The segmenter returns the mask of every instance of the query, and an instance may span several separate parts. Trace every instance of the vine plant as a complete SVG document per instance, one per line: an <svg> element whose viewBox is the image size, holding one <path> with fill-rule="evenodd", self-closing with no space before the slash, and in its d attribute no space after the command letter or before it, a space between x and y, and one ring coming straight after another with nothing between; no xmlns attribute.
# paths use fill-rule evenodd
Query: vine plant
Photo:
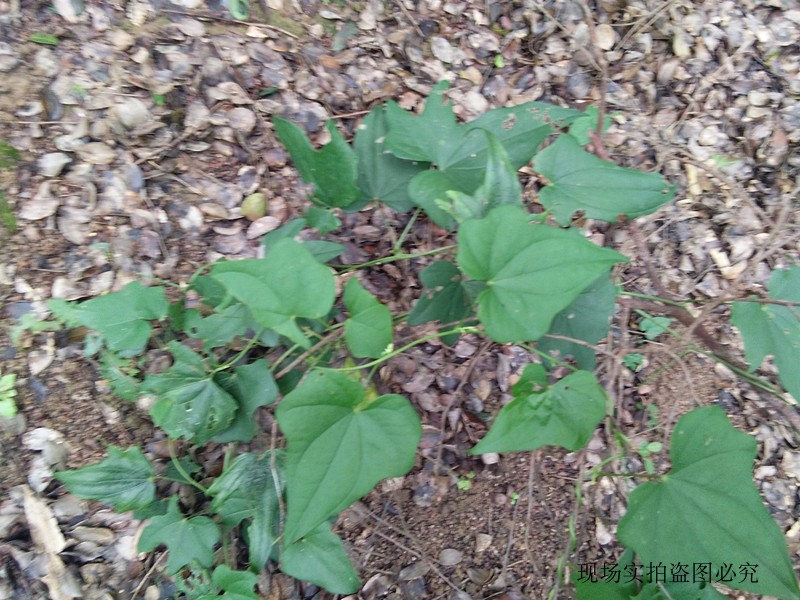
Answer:
<svg viewBox="0 0 800 600"><path fill-rule="evenodd" d="M512 389L514 400L504 406L472 453L531 451L550 444L580 450L612 406L593 372L596 357L590 347L606 335L617 298L625 293L611 278L612 268L628 259L614 250L593 244L570 224L575 213L610 222L647 215L673 198L675 190L658 175L619 167L584 150L598 115L536 102L494 110L461 125L444 99L447 84L437 85L419 117L390 102L369 112L357 129L351 146L329 121L330 142L316 151L297 126L276 116L272 123L304 181L314 187L308 213L264 237L264 258L218 262L201 268L170 303L163 287L131 283L119 291L80 303L52 300L48 305L57 323L94 330L87 343L116 394L128 401L150 395L152 421L168 435L171 467L160 473L139 447L111 448L101 463L56 474L71 492L150 520L138 541L141 552L168 547L167 569L187 596L195 598L255 598L256 574L274 560L287 575L315 583L337 594L353 593L361 585L342 544L331 528L338 514L385 478L402 476L412 468L421 434L420 419L407 399L397 394L378 395L368 378L374 368L412 346L437 336L448 342L467 332L486 336L497 343L533 343L544 360L529 364ZM769 515L750 477L756 441L733 428L720 407L703 407L680 418L672 434L669 473L644 472L618 528L619 541L629 549L617 568L640 564L643 575L631 583L609 577L576 586L583 598L723 598L709 582L691 576L654 579L653 566L708 564L714 571L733 565L737 571L728 586L785 599L800 597L798 585L781 531ZM325 233L339 226L336 209L357 210L376 200L402 213L418 207L438 226L455 232L458 244L434 251L442 256L420 272L425 290L409 315L396 317L363 287L354 271L374 264L416 257L395 249L394 255L358 266L336 263L343 246L297 235L308 226ZM751 370L773 354L783 389L800 399L799 340L800 265L775 271L768 284L769 299L733 303L732 322L742 333ZM254 412L270 405L286 446L259 452L240 451L256 434ZM525 207L517 171L533 159L533 170L547 182L537 195L546 213L533 215ZM194 461L194 449L210 442L229 445L221 474L208 474ZM402 319L412 326L438 321L442 329L396 348L394 328ZM238 572L229 552L217 550L236 529L246 542L248 570ZM155 482L163 477L192 487L196 499L182 504L177 495L159 499ZM143 373L146 349L158 348L171 354L172 366L158 373ZM570 373L555 381L552 370L555 355L574 357ZM746 564L757 570L757 577L738 576ZM344 284L337 304L337 277Z"/></svg>

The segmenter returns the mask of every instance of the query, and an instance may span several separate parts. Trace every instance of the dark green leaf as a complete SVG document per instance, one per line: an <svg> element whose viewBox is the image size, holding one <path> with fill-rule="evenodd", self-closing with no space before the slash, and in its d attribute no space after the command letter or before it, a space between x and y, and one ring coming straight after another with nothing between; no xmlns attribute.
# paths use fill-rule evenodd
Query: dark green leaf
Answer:
<svg viewBox="0 0 800 600"><path fill-rule="evenodd" d="M341 220L336 216L332 210L316 206L311 206L306 210L305 217L309 227L317 230L321 235L337 229L342 225Z"/></svg>
<svg viewBox="0 0 800 600"><path fill-rule="evenodd" d="M511 342L537 339L547 333L555 316L574 301L587 286L617 263L626 261L625 257L609 249L596 246L575 232L527 222L528 215L520 207L502 206L492 210L485 219L465 221L459 231L458 262L462 270L473 278L487 283L478 296L478 316L490 336L497 342Z"/></svg>
<svg viewBox="0 0 800 600"><path fill-rule="evenodd" d="M352 277L347 283L344 290L343 299L350 316L345 323L345 340L353 356L360 358L368 357L377 358L381 356L391 348L393 336L392 317L389 309L367 292L356 277Z"/></svg>
<svg viewBox="0 0 800 600"><path fill-rule="evenodd" d="M440 260L429 265L419 274L425 289L408 317L408 324L414 326L431 321L438 321L442 323L452 323L462 320L471 314L471 302L462 282L463 278L462 274L454 264L445 260Z"/></svg>
<svg viewBox="0 0 800 600"><path fill-rule="evenodd" d="M473 193L469 194L452 189L445 194L446 198L437 197L435 201L438 206L458 221L462 222L466 220L483 218L491 208L507 204L517 205L521 206L522 194L522 189L516 173L505 150L492 133L485 131L488 142L488 159L482 185Z"/></svg>
<svg viewBox="0 0 800 600"><path fill-rule="evenodd" d="M108 449L109 456L100 463L78 469L56 473L56 478L67 486L70 492L81 498L97 500L110 504L118 513L145 507L155 500L154 470L151 464L137 446L124 450L110 445Z"/></svg>
<svg viewBox="0 0 800 600"><path fill-rule="evenodd" d="M213 379L212 373L208 372L202 359L187 347L173 341L167 344L175 359L173 366L165 373L148 376L144 381L143 390L153 393L157 398L151 409L151 415L155 424L163 429L173 438L182 437L195 441L199 444L205 443L224 430L232 423L239 403Z"/></svg>
<svg viewBox="0 0 800 600"><path fill-rule="evenodd" d="M346 249L344 245L337 243L324 240L304 240L302 244L320 264L324 264L332 260L342 254Z"/></svg>
<svg viewBox="0 0 800 600"><path fill-rule="evenodd" d="M548 334L564 336L594 344L603 338L608 332L617 296L617 289L608 276L604 275L597 279L587 288L568 306L555 316ZM593 371L596 364L596 356L592 349L574 342L543 337L538 342L539 349L545 352L557 352L561 358L571 355L580 369ZM544 363L548 368L552 368L558 363L544 359Z"/></svg>
<svg viewBox="0 0 800 600"><path fill-rule="evenodd" d="M325 206L346 207L357 201L360 196L360 190L356 184L357 174L357 160L353 151L341 135L333 122L329 120L326 124L332 140L320 150L316 152L301 129L286 119L275 116L273 122L277 135L290 154L304 182L314 186L313 194L317 201Z"/></svg>
<svg viewBox="0 0 800 600"><path fill-rule="evenodd" d="M731 587L785 599L798 599L800 591L782 532L771 518L752 480L753 461L756 455L755 439L733 428L721 408L713 406L696 409L680 419L673 432L670 453L672 469L660 482L641 483L630 496L627 512L618 525L618 535L621 542L635 551L644 563L711 563L716 570L724 564L757 565L757 583L743 581L738 577L726 584Z"/></svg>
<svg viewBox="0 0 800 600"><path fill-rule="evenodd" d="M248 529L248 542L251 570L260 571L268 560L277 536L279 513L279 496L283 493L282 454L275 455L275 469L273 470L273 457L271 451L260 455L250 453L240 454L211 485L207 492L213 498L211 506L212 510L221 517L224 525L231 527L238 525L245 519L252 520Z"/></svg>
<svg viewBox="0 0 800 600"><path fill-rule="evenodd" d="M255 410L259 407L272 404L276 400L278 393L278 389L266 360L259 359L251 363L235 368L232 376L220 372L219 379L220 385L234 397L239 405L236 415L230 426L215 435L213 441L220 443L225 443L234 441L249 442L254 436L257 423L254 417Z"/></svg>
<svg viewBox="0 0 800 600"><path fill-rule="evenodd" d="M100 356L100 368L101 374L108 382L114 394L127 401L135 401L139 396L140 381L134 377L138 372L130 360L122 358L118 355L112 352L102 352Z"/></svg>
<svg viewBox="0 0 800 600"><path fill-rule="evenodd" d="M209 567L213 564L214 548L220 539L220 532L217 526L211 519L201 516L185 518L178 507L178 496L171 496L167 514L152 518L141 534L138 544L138 550L142 552L150 552L160 545L164 545L170 550L165 570L169 574L175 574L182 568L196 561L201 567Z"/></svg>
<svg viewBox="0 0 800 600"><path fill-rule="evenodd" d="M258 583L258 577L256 574L244 571L238 571L230 569L227 565L219 564L215 569L212 575L212 583L225 592L221 595L205 595L198 598L198 600L259 600L260 597L253 591Z"/></svg>
<svg viewBox="0 0 800 600"><path fill-rule="evenodd" d="M414 175L429 168L428 163L402 160L393 155L386 147L386 137L388 129L384 106L379 106L372 110L363 120L356 130L353 147L358 158L359 171L358 184L362 192L362 199L381 201L397 212L406 212L415 206L409 195L408 185Z"/></svg>
<svg viewBox="0 0 800 600"><path fill-rule="evenodd" d="M592 373L585 371L576 371L549 387L533 393L520 396L502 408L489 432L469 453L480 454L495 452L534 451L542 446L557 445L573 451L582 447L588 442L595 427L605 415L606 394Z"/></svg>
<svg viewBox="0 0 800 600"><path fill-rule="evenodd" d="M284 546L281 558L281 568L287 575L303 581L308 581L324 588L333 594L352 594L360 588L360 581L350 562L340 539L332 532L328 523L323 522L301 539Z"/></svg>
<svg viewBox="0 0 800 600"><path fill-rule="evenodd" d="M249 310L244 306L238 303L232 305L217 313L202 318L200 311L192 309L186 311L183 330L192 338L203 340L204 351L208 353L211 349L227 345L238 336L243 336L247 331L247 323L251 316Z"/></svg>
<svg viewBox="0 0 800 600"><path fill-rule="evenodd" d="M745 346L745 355L752 370L759 367L767 355L773 355L782 386L795 398L800 398L800 368L798 368L798 355L800 355L800 306L786 306L774 304L754 302L734 302L730 322L740 330ZM800 265L793 265L787 269L777 270L772 274L768 283L768 294L771 299L792 302L800 302Z"/></svg>
<svg viewBox="0 0 800 600"><path fill-rule="evenodd" d="M385 395L371 401L364 401L365 390L359 383L336 371L312 371L280 404L276 412L278 423L286 438L287 512L284 536L290 542L306 535L331 516L336 514L367 493L382 479L403 475L413 466L415 450L421 436L421 428L418 416L406 399L397 395Z"/></svg>
<svg viewBox="0 0 800 600"><path fill-rule="evenodd" d="M545 207L552 210L556 221L562 225L568 225L575 211L583 211L585 216L614 223L621 214L631 219L652 213L674 197L676 188L667 184L658 173L649 173L620 167L585 151L572 136L565 135L537 154L533 168L549 180L549 184L539 191L539 198Z"/></svg>

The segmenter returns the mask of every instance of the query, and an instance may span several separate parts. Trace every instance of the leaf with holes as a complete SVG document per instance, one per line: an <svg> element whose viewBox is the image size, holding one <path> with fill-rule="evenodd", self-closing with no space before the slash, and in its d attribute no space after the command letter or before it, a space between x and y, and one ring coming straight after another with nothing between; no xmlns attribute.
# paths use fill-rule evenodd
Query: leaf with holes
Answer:
<svg viewBox="0 0 800 600"><path fill-rule="evenodd" d="M321 318L329 312L334 302L334 279L330 269L319 263L304 246L291 239L284 238L277 241L271 249L266 259L247 259L236 261L216 263L211 270L211 276L231 295L249 308L257 322L263 326L274 330L304 347L309 347L309 342L296 323L297 318Z"/></svg>
<svg viewBox="0 0 800 600"><path fill-rule="evenodd" d="M240 454L209 487L208 494L212 497L211 510L220 516L224 525L228 527L238 526L243 520L251 520L247 529L247 538L251 571L261 571L269 558L277 538L279 514L279 496L283 493L282 455L280 451L274 457L270 451L260 455L250 453Z"/></svg>
<svg viewBox="0 0 800 600"><path fill-rule="evenodd" d="M165 545L169 551L166 567L167 574L175 574L182 568L196 561L201 567L210 567L213 563L215 546L220 540L220 530L209 517L199 516L185 518L178 507L178 495L173 495L170 500L166 514L152 518L140 535L138 546L139 552L150 552L160 545Z"/></svg>
<svg viewBox="0 0 800 600"><path fill-rule="evenodd" d="M150 462L137 446L124 450L114 446L108 446L108 457L99 463L85 467L56 473L56 478L67 486L69 491L80 498L96 500L110 504L118 513L149 506L155 499L154 471Z"/></svg>
<svg viewBox="0 0 800 600"><path fill-rule="evenodd" d="M548 179L550 183L539 191L539 198L545 207L552 210L556 221L562 225L568 225L575 211L583 211L584 216L614 223L621 214L631 219L652 213L675 196L676 187L666 183L660 175L621 167L600 158L583 150L577 140L571 136L565 135L537 154L534 163L534 170Z"/></svg>
<svg viewBox="0 0 800 600"><path fill-rule="evenodd" d="M627 512L618 525L618 537L623 544L636 552L644 563L675 564L711 563L717 570L724 564L757 565L757 584L738 577L725 583L734 588L786 599L798 599L800 592L783 534L769 514L752 480L753 461L756 455L756 440L731 426L722 408L712 406L693 410L678 421L673 432L670 450L672 470L659 481L642 483L630 495Z"/></svg>
<svg viewBox="0 0 800 600"><path fill-rule="evenodd" d="M752 371L759 367L767 355L772 354L782 386L795 398L800 398L800 368L798 368L798 355L800 355L800 306L787 306L763 302L734 302L730 322L740 330L745 346L745 354ZM800 265L794 265L789 268L774 271L768 282L768 294L771 299L790 302L800 302Z"/></svg>
<svg viewBox="0 0 800 600"><path fill-rule="evenodd" d="M502 408L489 432L469 453L480 454L496 452L508 452L531 451L547 445L556 445L575 451L587 443L595 427L605 415L606 394L592 373L585 371L576 371L550 386L528 394L519 395L511 402Z"/></svg>
<svg viewBox="0 0 800 600"><path fill-rule="evenodd" d="M392 317L388 308L381 303L365 290L357 278L352 277L345 286L343 299L350 316L345 323L345 340L353 356L360 358L368 357L377 359L392 347Z"/></svg>
<svg viewBox="0 0 800 600"><path fill-rule="evenodd" d="M345 208L359 200L361 192L356 183L358 174L357 158L352 149L339 132L333 120L325 123L331 137L330 142L317 151L313 147L301 129L291 121L275 116L273 122L278 137L291 156L303 181L314 186L313 196L316 201L325 206Z"/></svg>
<svg viewBox="0 0 800 600"><path fill-rule="evenodd" d="M317 370L310 373L279 405L276 412L277 421L286 438L287 513L284 534L287 541L292 542L312 531L321 523L367 493L382 479L404 475L413 465L415 451L421 436L421 426L417 413L404 397L392 394L381 396L371 401L365 398L365 390L359 383L338 372Z"/></svg>
<svg viewBox="0 0 800 600"><path fill-rule="evenodd" d="M492 210L485 219L465 221L459 231L458 263L461 269L472 278L487 283L477 298L479 319L485 325L487 333L498 343L536 340L548 332L555 316L571 304L590 284L614 265L627 259L614 251L596 246L575 232L527 222L530 216L517 206L502 206Z"/></svg>
<svg viewBox="0 0 800 600"><path fill-rule="evenodd" d="M187 347L172 340L167 346L174 357L174 365L167 371L160 374L149 375L145 380L142 387L143 391L153 393L157 398L150 411L155 424L163 429L173 438L183 437L202 445L230 426L238 407L238 403L214 378L212 374L207 370L202 358Z"/></svg>

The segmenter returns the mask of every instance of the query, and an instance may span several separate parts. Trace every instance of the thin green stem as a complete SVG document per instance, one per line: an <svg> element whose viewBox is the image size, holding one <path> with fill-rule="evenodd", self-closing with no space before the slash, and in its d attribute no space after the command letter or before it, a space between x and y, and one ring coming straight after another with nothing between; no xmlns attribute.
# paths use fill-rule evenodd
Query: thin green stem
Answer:
<svg viewBox="0 0 800 600"><path fill-rule="evenodd" d="M392 249L392 254L395 255L398 253L401 247L411 230L418 217L421 213L422 208L417 208L412 215L401 234L398 238L394 245Z"/></svg>
<svg viewBox="0 0 800 600"><path fill-rule="evenodd" d="M619 296L626 296L638 298L674 306L685 309L686 305L691 305L692 301L682 301L684 302L670 300L655 296L626 291L623 291Z"/></svg>
<svg viewBox="0 0 800 600"><path fill-rule="evenodd" d="M257 344L260 337L268 328L261 328L253 337L249 339L245 347L232 358L216 368L212 371L212 375L227 369L234 365L252 349Z"/></svg>
<svg viewBox="0 0 800 600"><path fill-rule="evenodd" d="M387 257L376 259L355 265L347 265L341 267L340 273L345 273L367 267L396 262L402 260L408 260L432 255L441 254L457 247L456 243L420 253L394 253ZM340 268L336 265L332 265L336 268Z"/></svg>
<svg viewBox="0 0 800 600"><path fill-rule="evenodd" d="M173 464L178 472L185 480L189 484L195 487L205 495L207 495L207 489L192 478L188 472L184 469L180 462L175 450L175 442L172 440L168 440L168 450Z"/></svg>
<svg viewBox="0 0 800 600"><path fill-rule="evenodd" d="M456 334L460 335L477 332L477 328L470 326L464 326L445 331L441 331L426 335L400 347L372 361L351 367L332 368L331 370L344 372L361 370L379 365L394 357L416 346L433 339L445 337L449 335Z"/></svg>
<svg viewBox="0 0 800 600"><path fill-rule="evenodd" d="M763 379L724 360L718 356L712 353L695 346L689 346L688 349L706 356L730 369L738 376L747 381L752 385L775 396L785 402L787 402L782 392L778 389L772 386Z"/></svg>

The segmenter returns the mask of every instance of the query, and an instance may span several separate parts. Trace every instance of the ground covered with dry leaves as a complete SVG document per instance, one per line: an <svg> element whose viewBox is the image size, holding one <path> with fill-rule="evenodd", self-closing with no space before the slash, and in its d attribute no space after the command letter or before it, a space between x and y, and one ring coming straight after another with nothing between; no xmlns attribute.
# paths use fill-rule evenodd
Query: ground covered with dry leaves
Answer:
<svg viewBox="0 0 800 600"><path fill-rule="evenodd" d="M471 119L491 108L538 99L580 109L595 104L613 117L604 150L617 163L662 174L681 189L676 200L633 226L580 222L592 237L634 258L618 275L630 291L697 299L701 327L678 339L645 340L636 327L635 305L621 304L603 349L611 355L637 348L646 364L635 376L602 354L598 372L616 404L618 424L635 443L666 440L676 418L694 406L716 403L760 444L755 478L770 511L785 532L795 564L800 562L799 460L796 412L698 352L684 351L689 341L742 362L739 334L727 324L728 305L717 303L762 288L773 269L799 260L798 191L800 168L800 7L794 0L517 0L504 2L421 0L252 0L250 22L234 21L217 0L110 0L88 3L78 15L73 2L0 2L0 138L21 151L16 169L0 172L0 185L16 218L17 231L0 230L0 370L17 375L19 417L0 423L0 598L168 598L173 592L158 555L138 555L134 546L140 523L65 494L51 471L96 462L108 446L141 444L152 458L165 456L163 435L153 429L145 410L113 398L91 361L81 358L81 332L25 334L12 343L11 330L25 313L41 311L47 298L85 299L119 288L131 280L185 282L197 267L220 257L256 257L260 238L306 208L306 193L269 123L272 115L288 117L322 143L325 119L333 118L349 138L366 110L389 99L417 110L437 80L451 81L449 96L460 118ZM415 469L401 481L388 482L342 514L338 527L366 584L359 598L568 598L572 592L555 570L561 557L584 563L613 559L620 552L613 535L630 487L622 480L583 481L582 474L615 452L615 442L600 427L586 450L575 453L546 449L485 464L466 452L486 430L474 414L498 411L528 355L518 347L490 345L466 335L453 348L430 342L392 360L380 371L381 387L409 396L423 418L424 434ZM372 206L344 217L344 227L329 237L348 246L343 261L359 263L387 254L410 217ZM371 268L363 283L395 312L407 312L419 294L418 274L427 262L419 260ZM261 574L264 598L328 598L330 594L275 573ZM422 218L412 226L405 248L420 253L449 243L448 235ZM268 211L255 221L241 215L242 198L257 190L267 195ZM40 559L63 534L62 573L49 572ZM523 170L527 201L535 204L538 181ZM32 33L56 36L56 46L30 41ZM571 514L578 525L573 546L566 527ZM222 458L213 448L204 455L209 464Z"/></svg>

